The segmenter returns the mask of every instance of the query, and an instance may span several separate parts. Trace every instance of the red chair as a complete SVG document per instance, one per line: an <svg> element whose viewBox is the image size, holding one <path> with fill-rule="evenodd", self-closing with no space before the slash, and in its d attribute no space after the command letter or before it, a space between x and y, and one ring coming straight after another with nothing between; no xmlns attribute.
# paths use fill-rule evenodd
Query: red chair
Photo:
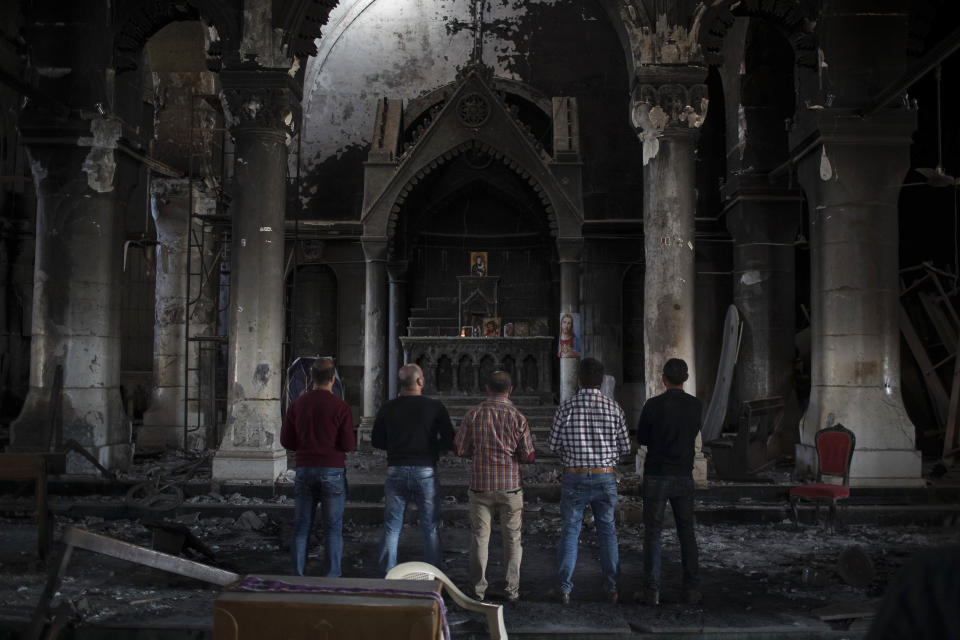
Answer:
<svg viewBox="0 0 960 640"><path fill-rule="evenodd" d="M837 513L837 501L848 498L850 494L849 483L850 466L855 446L855 435L841 424L819 430L815 437L819 466L816 482L795 487L790 490L791 506L794 522L799 525L798 503L801 498L815 501L816 506L815 519L819 520L819 506L821 501L829 501L829 515L827 524L832 533ZM822 482L824 475L843 476L843 485Z"/></svg>

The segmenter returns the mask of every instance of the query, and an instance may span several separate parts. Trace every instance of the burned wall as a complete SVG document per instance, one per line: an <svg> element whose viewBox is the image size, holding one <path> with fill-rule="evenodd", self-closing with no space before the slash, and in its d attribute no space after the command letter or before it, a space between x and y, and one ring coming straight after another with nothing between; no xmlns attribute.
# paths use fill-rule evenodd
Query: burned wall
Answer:
<svg viewBox="0 0 960 640"><path fill-rule="evenodd" d="M0 426L5 426L19 411L29 385L29 361L31 302L33 283L33 251L35 199L27 159L18 143L19 95L16 89L0 84ZM0 10L0 69L10 78L23 78L22 38L18 33L24 22L18 3L4 3Z"/></svg>
<svg viewBox="0 0 960 640"><path fill-rule="evenodd" d="M304 97L301 203L307 215L324 219L351 220L359 217L362 191L362 165L371 138L377 99L384 96L408 100L455 80L456 70L468 64L473 49L475 18L471 13L474 2L459 0L434 6L406 0L342 2L332 14L321 39L318 56L307 63ZM525 82L543 94L576 96L579 102L582 153L584 164L584 195L587 218L639 217L642 186L639 145L626 117L629 80L620 43L599 1L546 0L538 2L487 3L483 16L483 62L492 66L496 76Z"/></svg>

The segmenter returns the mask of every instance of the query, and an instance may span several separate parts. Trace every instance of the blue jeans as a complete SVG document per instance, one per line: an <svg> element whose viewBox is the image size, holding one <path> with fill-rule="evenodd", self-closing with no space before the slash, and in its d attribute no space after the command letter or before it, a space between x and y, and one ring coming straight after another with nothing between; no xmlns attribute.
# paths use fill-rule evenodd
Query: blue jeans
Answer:
<svg viewBox="0 0 960 640"><path fill-rule="evenodd" d="M342 525L346 494L346 477L344 468L318 467L297 467L295 479L295 511L291 552L294 572L298 575L304 575L310 535L318 503L322 502L322 523L325 539L326 577L340 577L343 545Z"/></svg>
<svg viewBox="0 0 960 640"><path fill-rule="evenodd" d="M593 512L597 534L599 539L601 570L603 575L603 589L607 592L616 591L619 560L618 543L615 526L615 510L618 500L615 474L591 474L565 473L562 477L561 512L561 531L558 549L558 571L559 591L569 593L573 587L572 576L576 563L579 538L585 505L589 504Z"/></svg>
<svg viewBox="0 0 960 640"><path fill-rule="evenodd" d="M442 569L442 553L438 528L440 516L439 498L435 468L423 466L388 466L384 490L385 494L384 530L381 541L379 559L379 568L384 575L397 564L397 549L406 507L409 501L416 501L419 523L424 539L424 554L426 562Z"/></svg>
<svg viewBox="0 0 960 640"><path fill-rule="evenodd" d="M644 574L647 588L658 590L660 583L661 561L661 534L666 503L669 499L673 511L680 546L684 589L693 589L698 587L698 550L694 532L694 482L692 477L680 476L658 476L644 475L643 487L644 553Z"/></svg>

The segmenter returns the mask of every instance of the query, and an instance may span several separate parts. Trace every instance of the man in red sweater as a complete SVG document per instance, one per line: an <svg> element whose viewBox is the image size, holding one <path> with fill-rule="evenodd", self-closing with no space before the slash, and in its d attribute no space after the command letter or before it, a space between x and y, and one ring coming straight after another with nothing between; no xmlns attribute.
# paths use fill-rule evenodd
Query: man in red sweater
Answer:
<svg viewBox="0 0 960 640"><path fill-rule="evenodd" d="M318 503L322 503L322 520L326 543L325 553L328 577L340 577L343 544L342 522L346 496L345 453L353 450L356 446L350 407L331 392L336 374L333 360L323 359L315 362L310 371L313 389L304 393L290 405L283 420L281 432L281 443L286 449L296 452L295 501L295 513L291 553L295 574L304 575L309 537Z"/></svg>

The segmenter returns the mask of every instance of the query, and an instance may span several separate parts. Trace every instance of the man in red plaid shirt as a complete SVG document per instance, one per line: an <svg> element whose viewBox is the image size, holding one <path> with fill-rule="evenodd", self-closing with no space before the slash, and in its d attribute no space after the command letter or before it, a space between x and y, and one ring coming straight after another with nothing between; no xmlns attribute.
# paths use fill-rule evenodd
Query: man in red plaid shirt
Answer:
<svg viewBox="0 0 960 640"><path fill-rule="evenodd" d="M486 385L488 396L480 405L467 412L455 437L454 446L457 456L473 458L469 495L470 517L472 535L469 564L469 577L476 599L483 599L488 585L485 574L488 557L488 546L494 510L499 511L504 552L505 574L505 594L508 601L519 600L519 571L522 553L521 541L523 497L519 463L532 463L536 457L528 421L514 406L509 397L513 389L510 375L503 371L494 371Z"/></svg>

